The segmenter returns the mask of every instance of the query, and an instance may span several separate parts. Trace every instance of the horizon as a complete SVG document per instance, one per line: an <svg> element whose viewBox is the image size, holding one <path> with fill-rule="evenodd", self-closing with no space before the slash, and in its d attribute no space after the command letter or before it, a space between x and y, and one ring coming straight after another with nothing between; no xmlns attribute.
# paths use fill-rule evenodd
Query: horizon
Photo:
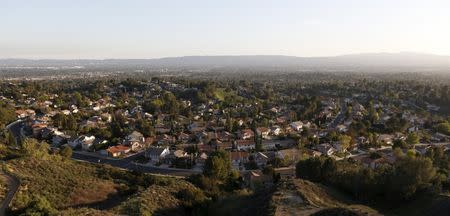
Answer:
<svg viewBox="0 0 450 216"><path fill-rule="evenodd" d="M426 53L406 51L402 51L398 52L373 52L355 53L351 53L335 55L311 56L303 56L287 55L255 54L239 55L241 54L221 55L196 55L174 56L169 56L150 58L89 58L0 58L0 60L25 60L38 61L53 60L60 61L69 60L67 61L74 60L91 60L95 61L96 60L100 61L107 60L157 60L175 58L203 57L281 57L304 58L325 58L346 57L355 56L378 55L417 55L439 57L450 57L450 55L443 55L431 53Z"/></svg>
<svg viewBox="0 0 450 216"><path fill-rule="evenodd" d="M96 0L92 1L83 0L75 3L68 1L45 0L37 2L8 1L0 9L3 31L0 40L0 59L149 59L188 56L272 55L314 57L325 57L364 53L396 53L405 51L450 56L450 29L445 27L450 17L448 13L450 3L442 0L424 2L403 0L394 2L386 0L374 2L348 1L333 2L324 0L316 2L298 1L291 0L282 2L249 0L245 1L212 2L208 1L171 2L155 1L150 2L137 0L130 2Z"/></svg>

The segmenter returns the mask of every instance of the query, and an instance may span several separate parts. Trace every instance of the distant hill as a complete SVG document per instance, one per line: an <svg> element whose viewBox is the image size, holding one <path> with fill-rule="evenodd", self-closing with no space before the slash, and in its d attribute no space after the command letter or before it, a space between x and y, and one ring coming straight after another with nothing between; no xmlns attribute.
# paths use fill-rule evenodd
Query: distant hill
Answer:
<svg viewBox="0 0 450 216"><path fill-rule="evenodd" d="M373 53L346 55L329 57L303 57L272 55L256 55L234 56L195 56L173 57L154 59L115 59L93 60L40 60L18 59L0 59L0 68L11 67L71 67L75 66L88 67L95 67L108 66L113 67L138 66L158 68L206 68L229 67L244 67L257 68L261 67L284 68L293 68L298 69L311 68L347 69L362 68L385 67L416 68L450 68L450 56L442 56L429 54L409 53Z"/></svg>

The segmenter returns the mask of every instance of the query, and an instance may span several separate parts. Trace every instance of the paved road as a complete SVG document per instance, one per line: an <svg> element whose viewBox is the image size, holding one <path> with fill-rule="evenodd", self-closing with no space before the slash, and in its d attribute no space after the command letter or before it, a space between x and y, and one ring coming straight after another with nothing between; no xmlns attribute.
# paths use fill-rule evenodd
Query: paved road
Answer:
<svg viewBox="0 0 450 216"><path fill-rule="evenodd" d="M10 130L11 133L15 136L16 140L16 144L18 145L21 143L22 139L21 132L22 127L23 129L24 123L22 120L18 120L8 125L6 128Z"/></svg>
<svg viewBox="0 0 450 216"><path fill-rule="evenodd" d="M165 175L178 176L184 177L189 176L193 174L199 173L199 171L191 170L170 169L146 166L134 163L132 160L139 156L139 154L131 156L127 158L121 159L115 159L101 158L94 156L73 152L72 159L79 160L94 163L108 164L112 166L130 170L136 170L141 172L157 174Z"/></svg>
<svg viewBox="0 0 450 216"><path fill-rule="evenodd" d="M15 194L18 190L20 185L20 181L15 177L6 173L2 172L0 172L0 175L3 175L4 177L7 182L8 187L8 191L4 199L1 203L0 210L0 216L2 216L6 215L6 209L7 209Z"/></svg>
<svg viewBox="0 0 450 216"><path fill-rule="evenodd" d="M330 124L328 128L329 129L334 129L344 120L345 116L345 115L347 108L346 104L344 100L342 100L340 104L340 110L338 114L334 120Z"/></svg>

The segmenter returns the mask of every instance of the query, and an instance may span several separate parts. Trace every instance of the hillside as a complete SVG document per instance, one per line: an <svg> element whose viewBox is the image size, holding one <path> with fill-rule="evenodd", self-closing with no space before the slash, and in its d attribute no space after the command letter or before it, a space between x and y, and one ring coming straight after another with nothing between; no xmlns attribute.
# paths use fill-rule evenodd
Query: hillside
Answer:
<svg viewBox="0 0 450 216"><path fill-rule="evenodd" d="M167 215L182 216L187 214L186 209L198 203L203 203L207 199L203 192L188 182L182 180L166 179L148 187L148 188L134 195L113 209L112 212L122 215L125 214L132 216L147 215Z"/></svg>
<svg viewBox="0 0 450 216"><path fill-rule="evenodd" d="M332 208L341 208L350 210L356 214L371 215L381 215L375 210L366 206L357 204L347 197L328 187L305 180L297 179L291 179L284 182L281 182L277 190L272 197L271 203L275 208L274 216L295 215L312 215L321 211Z"/></svg>
<svg viewBox="0 0 450 216"><path fill-rule="evenodd" d="M153 214L157 211L163 211L171 209L179 209L174 212L184 213L182 206L187 203L181 201L180 197L173 195L184 190L202 192L183 180L175 180L171 178L133 173L108 166L97 165L65 159L56 155L50 155L43 158L25 157L8 161L4 170L18 177L21 181L21 185L10 205L11 213L15 215L30 211L44 205L51 212L63 215L113 215L117 213L124 214L139 209Z"/></svg>
<svg viewBox="0 0 450 216"><path fill-rule="evenodd" d="M402 205L390 206L381 206L376 204L370 206L359 204L346 195L330 187L300 179L291 179L280 183L276 191L272 197L271 204L274 208L274 216L297 215L337 215L334 213L339 213L339 215L409 215L413 216L426 215L442 216L447 215L450 210L450 196L443 194L435 196L423 196Z"/></svg>

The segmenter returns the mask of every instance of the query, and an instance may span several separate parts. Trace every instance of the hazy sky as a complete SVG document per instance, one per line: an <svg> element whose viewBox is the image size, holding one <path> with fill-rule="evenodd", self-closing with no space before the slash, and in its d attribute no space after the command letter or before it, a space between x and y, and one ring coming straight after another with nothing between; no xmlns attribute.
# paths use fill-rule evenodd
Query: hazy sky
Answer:
<svg viewBox="0 0 450 216"><path fill-rule="evenodd" d="M285 0L266 1L262 0L204 0L200 1L190 0L170 1L130 0L0 0L0 58L148 58L191 55L257 55L262 54L275 55L322 56L368 52L393 52L408 51L450 55L450 1L446 0L328 0Z"/></svg>

